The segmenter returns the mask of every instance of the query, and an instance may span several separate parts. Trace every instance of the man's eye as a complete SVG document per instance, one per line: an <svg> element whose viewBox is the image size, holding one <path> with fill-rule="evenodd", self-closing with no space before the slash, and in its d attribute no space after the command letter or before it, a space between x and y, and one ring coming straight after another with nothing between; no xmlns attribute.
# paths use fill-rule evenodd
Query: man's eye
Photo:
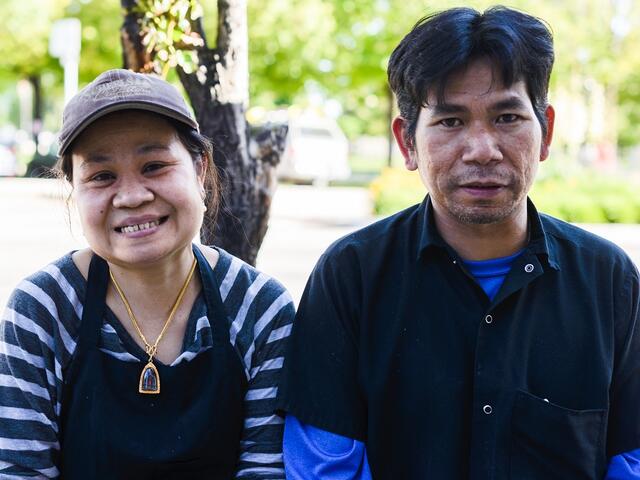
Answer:
<svg viewBox="0 0 640 480"><path fill-rule="evenodd" d="M441 120L439 123L444 126L449 128L454 127L460 126L462 123L459 118L448 118Z"/></svg>
<svg viewBox="0 0 640 480"><path fill-rule="evenodd" d="M516 114L508 113L509 114L504 114L500 115L497 119L498 123L512 123L516 121L520 118L520 116Z"/></svg>

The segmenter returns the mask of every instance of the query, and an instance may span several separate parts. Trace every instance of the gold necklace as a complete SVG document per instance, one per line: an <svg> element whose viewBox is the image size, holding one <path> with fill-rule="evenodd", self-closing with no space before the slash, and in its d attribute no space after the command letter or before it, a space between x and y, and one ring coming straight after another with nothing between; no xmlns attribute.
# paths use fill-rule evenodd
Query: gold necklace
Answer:
<svg viewBox="0 0 640 480"><path fill-rule="evenodd" d="M146 394L160 394L160 379L158 371L153 362L153 358L157 351L157 347L171 322L172 319L181 302L194 273L197 262L195 256L187 277L179 292L162 329L153 345L148 342L142 331L127 299L112 273L110 269L109 272L111 280L117 292L122 300L133 325L135 329L145 346L145 351L149 356L148 361L141 373L139 383L139 393Z"/></svg>

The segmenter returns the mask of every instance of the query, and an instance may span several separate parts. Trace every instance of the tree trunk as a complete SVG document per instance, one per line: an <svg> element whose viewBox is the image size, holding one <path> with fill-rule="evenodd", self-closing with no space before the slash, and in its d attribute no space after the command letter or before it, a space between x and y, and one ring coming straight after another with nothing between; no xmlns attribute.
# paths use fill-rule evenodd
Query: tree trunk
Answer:
<svg viewBox="0 0 640 480"><path fill-rule="evenodd" d="M212 139L214 146L214 160L220 172L222 181L222 203L216 222L206 221L200 235L204 244L215 244L253 265L267 229L269 210L276 183L275 168L284 149L287 127L267 128L251 133L244 114L248 103L248 46L246 0L218 0L218 24L217 49L208 48L200 18L194 22L193 29L204 39L204 45L196 48L199 64L192 74L178 67L179 77L189 97L202 133ZM120 0L126 14L122 30L123 54L125 66L138 71L147 71L152 59L142 44L137 14L131 12L136 0Z"/></svg>

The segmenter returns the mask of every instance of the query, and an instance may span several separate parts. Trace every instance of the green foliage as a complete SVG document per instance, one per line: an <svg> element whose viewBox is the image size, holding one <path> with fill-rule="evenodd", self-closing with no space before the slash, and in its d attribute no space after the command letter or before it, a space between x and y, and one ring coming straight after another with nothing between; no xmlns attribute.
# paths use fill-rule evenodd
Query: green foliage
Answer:
<svg viewBox="0 0 640 480"><path fill-rule="evenodd" d="M192 23L202 17L204 11L198 0L138 0L133 12L141 14L140 26L144 36L142 42L146 47L149 53L153 52L153 65L149 68L165 77L170 69L180 65L187 73L193 72L198 63L196 48L204 45L204 41L200 35L192 30Z"/></svg>
<svg viewBox="0 0 640 480"><path fill-rule="evenodd" d="M38 75L42 70L54 67L57 62L48 55L48 38L51 24L53 20L61 17L69 1L63 0L38 1L12 0L3 0L3 9L5 15L2 28L4 33L0 37L0 82L5 84L13 81L17 78L22 78L33 75Z"/></svg>
<svg viewBox="0 0 640 480"><path fill-rule="evenodd" d="M69 4L64 13L65 17L75 17L80 19L82 24L82 46L79 70L80 81L81 85L88 83L105 70L122 67L123 62L122 57L120 34L120 29L123 19L119 0L73 0L66 2Z"/></svg>
<svg viewBox="0 0 640 480"><path fill-rule="evenodd" d="M332 39L336 20L331 3L323 0L270 0L266 2L248 1L250 92L251 104L268 108L304 102L306 86L323 84L325 74L322 70L323 60L331 59L335 53L336 46Z"/></svg>
<svg viewBox="0 0 640 480"><path fill-rule="evenodd" d="M421 181L417 172L411 172L402 168L384 168L377 179L372 181L369 188L373 198L374 212L378 215L389 215L420 202L426 193L425 188Z"/></svg>
<svg viewBox="0 0 640 480"><path fill-rule="evenodd" d="M619 120L620 118L619 129L619 144L624 147L632 146L640 144L640 74L636 74L629 78L621 90L619 99L620 103Z"/></svg>
<svg viewBox="0 0 640 480"><path fill-rule="evenodd" d="M530 195L538 210L569 222L584 223L640 223L640 196L636 194L638 186L621 178L584 171L571 176L562 176L554 175L540 178L533 186ZM370 184L370 188L374 201L374 212L379 215L388 215L421 201L426 192L416 172L410 172L397 168L383 170L380 176Z"/></svg>
<svg viewBox="0 0 640 480"><path fill-rule="evenodd" d="M555 176L539 180L534 186L530 194L539 210L571 222L584 223L640 223L640 198L637 194L637 185L618 177L605 175L587 171L570 177Z"/></svg>

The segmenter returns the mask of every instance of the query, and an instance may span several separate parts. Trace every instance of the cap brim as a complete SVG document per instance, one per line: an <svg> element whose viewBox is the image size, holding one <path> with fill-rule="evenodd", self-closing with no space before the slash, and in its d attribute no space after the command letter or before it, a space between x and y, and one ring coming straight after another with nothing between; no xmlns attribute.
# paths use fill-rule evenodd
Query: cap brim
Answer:
<svg viewBox="0 0 640 480"><path fill-rule="evenodd" d="M110 113L118 111L130 109L141 110L159 114L179 121L199 131L198 123L195 120L176 111L153 103L141 101L123 101L123 102L111 104L104 108L97 110L88 116L76 127L71 135L61 143L57 153L59 157L63 156L70 145L87 127L100 118Z"/></svg>

